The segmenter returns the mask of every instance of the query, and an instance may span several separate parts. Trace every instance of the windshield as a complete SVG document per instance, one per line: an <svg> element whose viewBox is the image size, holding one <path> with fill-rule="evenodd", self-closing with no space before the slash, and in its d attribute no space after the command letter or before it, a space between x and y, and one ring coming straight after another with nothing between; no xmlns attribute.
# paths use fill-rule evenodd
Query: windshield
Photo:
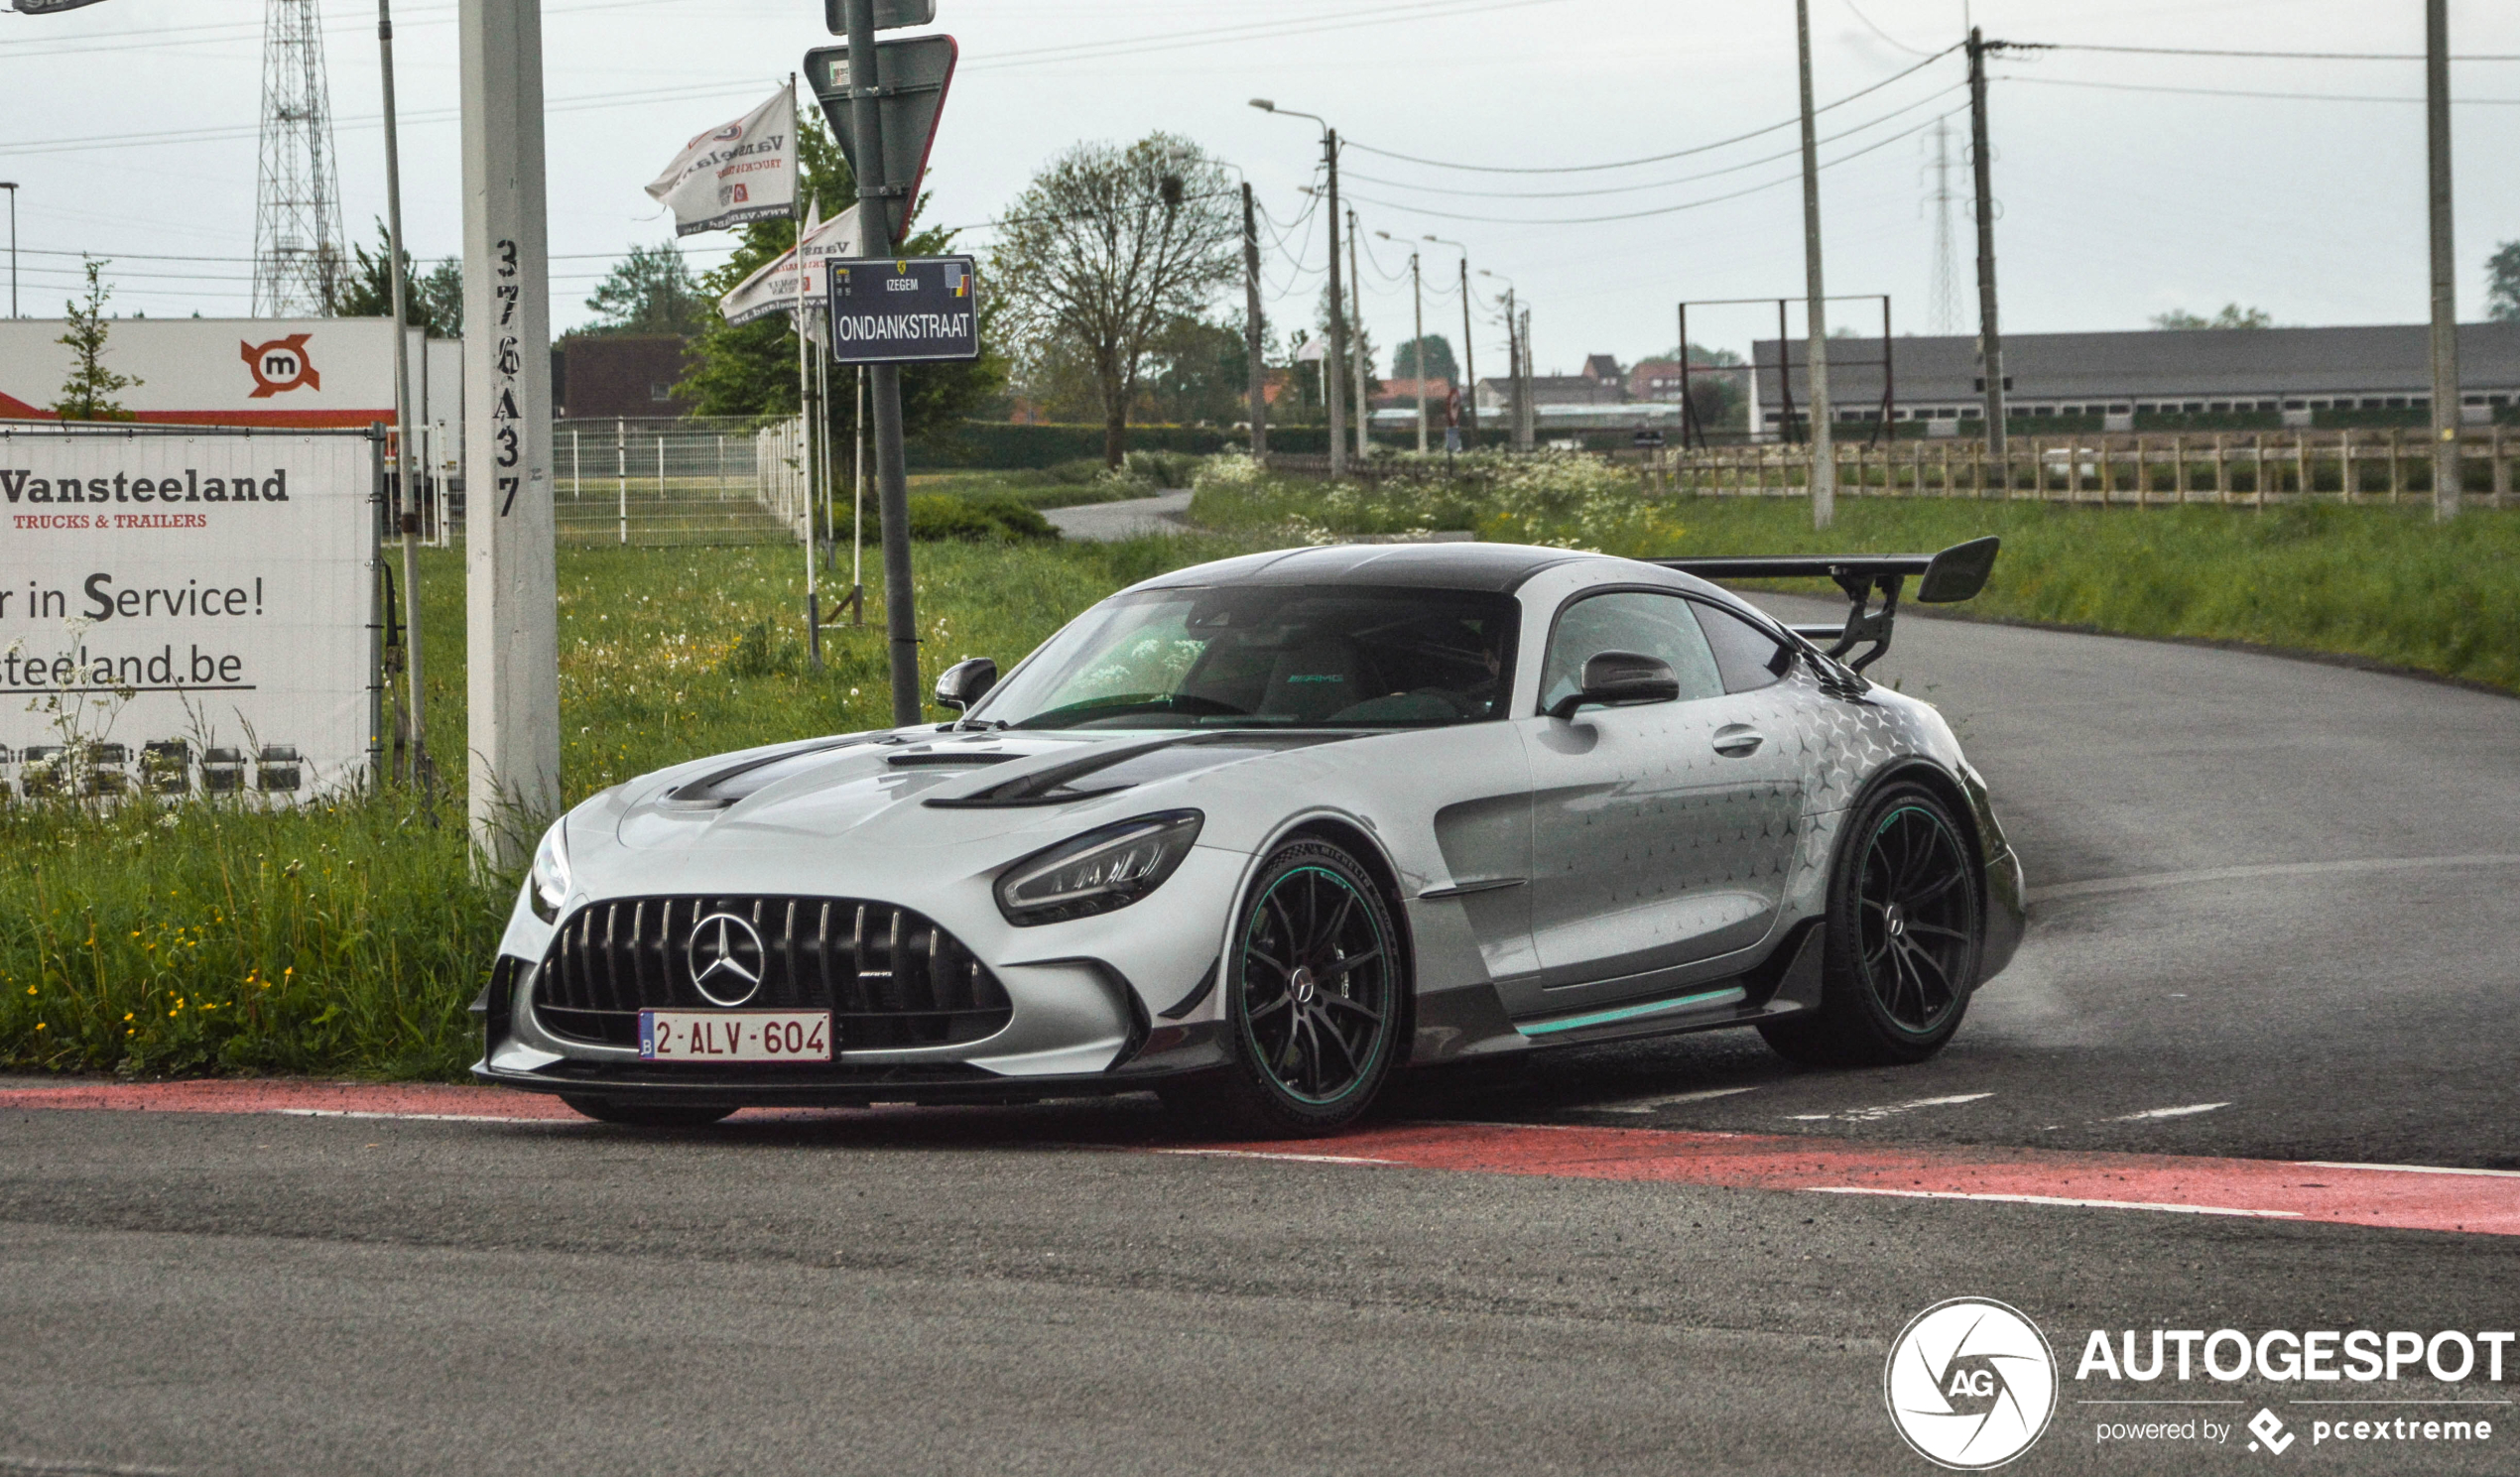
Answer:
<svg viewBox="0 0 2520 1477"><path fill-rule="evenodd" d="M1506 594L1348 586L1230 586L1150 591L1113 598L1079 616L972 710L971 719L1021 728L1131 727L1418 727L1482 720L1500 715L1510 682L1517 604Z"/></svg>

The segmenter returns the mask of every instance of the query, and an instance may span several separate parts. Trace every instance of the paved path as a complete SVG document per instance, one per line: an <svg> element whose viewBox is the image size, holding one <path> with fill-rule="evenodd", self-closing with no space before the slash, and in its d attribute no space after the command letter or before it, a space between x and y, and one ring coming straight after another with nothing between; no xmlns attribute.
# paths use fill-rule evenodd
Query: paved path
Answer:
<svg viewBox="0 0 2520 1477"><path fill-rule="evenodd" d="M709 1134L649 1135L552 1119L520 1099L489 1123L469 1093L300 1094L248 1114L189 1088L191 1112L36 1110L0 1094L0 1320L14 1355L0 1410L0 1471L358 1472L1923 1472L1889 1431L1878 1394L1889 1339L1925 1305L1963 1292L2005 1298L2045 1327L2068 1377L2058 1423L2014 1472L2191 1472L2257 1455L2098 1445L2093 1394L2235 1401L2205 1410L2228 1423L2270 1409L2303 1440L2286 1460L2343 1473L2518 1471L2520 1347L2499 1383L2079 1385L2071 1376L2090 1329L2511 1329L2520 1316L2520 1237L2498 1234L2520 1149L2520 702L2414 680L2221 651L1907 618L1882 676L1945 706L1992 783L2041 900L2020 961L1981 995L1950 1052L1902 1071L1800 1072L1741 1035L1571 1053L1530 1068L1413 1081L1392 1122L1342 1143L1207 1153L1148 1102L744 1116ZM2488 1444L2308 1446L2312 1399L2487 1400Z"/></svg>
<svg viewBox="0 0 2520 1477"><path fill-rule="evenodd" d="M1044 515L1069 539L1093 542L1106 542L1152 534L1188 532L1185 519L1193 494L1186 489L1146 498L1046 510Z"/></svg>

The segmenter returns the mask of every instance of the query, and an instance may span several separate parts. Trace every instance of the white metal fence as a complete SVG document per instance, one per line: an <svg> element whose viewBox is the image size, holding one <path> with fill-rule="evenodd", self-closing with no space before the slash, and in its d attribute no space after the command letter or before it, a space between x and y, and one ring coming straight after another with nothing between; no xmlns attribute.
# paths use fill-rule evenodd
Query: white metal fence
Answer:
<svg viewBox="0 0 2520 1477"><path fill-rule="evenodd" d="M693 421L666 422L557 422L554 429L556 533L561 544L675 545L777 543L791 534L775 499L780 467L763 459L767 433L755 434L747 421Z"/></svg>

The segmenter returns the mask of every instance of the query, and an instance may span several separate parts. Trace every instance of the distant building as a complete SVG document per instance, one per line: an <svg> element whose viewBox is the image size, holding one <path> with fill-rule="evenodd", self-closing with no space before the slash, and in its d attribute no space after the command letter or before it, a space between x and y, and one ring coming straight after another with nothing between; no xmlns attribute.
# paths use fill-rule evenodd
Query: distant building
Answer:
<svg viewBox="0 0 2520 1477"><path fill-rule="evenodd" d="M1602 380L1588 375L1555 376L1533 376L1530 381L1534 408L1543 411L1551 407L1588 407L1621 405L1626 402L1625 385L1616 380ZM1513 400L1510 380L1483 378L1477 384L1477 404L1482 416L1509 409Z"/></svg>
<svg viewBox="0 0 2520 1477"><path fill-rule="evenodd" d="M1382 391L1370 398L1369 404L1373 410L1406 409L1414 416L1420 382L1416 379L1400 378L1382 381ZM1444 405L1452 388L1450 380L1440 377L1429 377L1423 384L1431 416L1440 417Z"/></svg>
<svg viewBox="0 0 2520 1477"><path fill-rule="evenodd" d="M686 362L689 339L679 335L572 335L556 344L555 415L567 420L657 419L682 418L691 414L689 404L675 399L672 388L689 373Z"/></svg>
<svg viewBox="0 0 2520 1477"><path fill-rule="evenodd" d="M2321 413L2430 410L2429 328L2426 324L2229 330L2165 330L2008 335L2004 342L2008 418L2100 418L2109 429L2130 430L2142 417L2276 414L2288 425L2310 426ZM1982 421L1984 385L1973 336L1896 337L1888 344L1892 420L1941 422L1957 431L1962 422ZM2458 332L2463 421L2480 424L2520 402L2520 322L2462 323ZM1880 419L1884 394L1883 342L1876 338L1831 338L1829 376L1834 421L1861 422ZM1782 426L1781 389L1789 389L1799 415L1808 402L1806 341L1796 338L1781 345L1791 385L1780 385L1780 341L1760 340L1754 346L1751 398L1752 425L1771 434Z"/></svg>

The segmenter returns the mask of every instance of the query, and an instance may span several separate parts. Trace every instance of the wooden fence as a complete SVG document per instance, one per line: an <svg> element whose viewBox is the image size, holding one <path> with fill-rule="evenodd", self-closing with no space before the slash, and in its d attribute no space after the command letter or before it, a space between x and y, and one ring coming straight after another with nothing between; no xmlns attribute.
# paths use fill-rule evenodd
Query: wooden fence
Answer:
<svg viewBox="0 0 2520 1477"><path fill-rule="evenodd" d="M2144 506L2196 503L2258 505L2323 496L2363 503L2431 500L2432 442L2425 431L2385 430L2012 436L1999 460L1983 440L1931 438L1882 442L1838 441L1833 447L1840 496L1984 497ZM1668 450L1648 455L1642 467L1648 486L1659 491L1726 496L1802 496L1806 491L1813 460L1809 445L1771 443ZM2465 494L2496 508L2512 507L2512 464L2520 436L2495 426L2461 432Z"/></svg>

